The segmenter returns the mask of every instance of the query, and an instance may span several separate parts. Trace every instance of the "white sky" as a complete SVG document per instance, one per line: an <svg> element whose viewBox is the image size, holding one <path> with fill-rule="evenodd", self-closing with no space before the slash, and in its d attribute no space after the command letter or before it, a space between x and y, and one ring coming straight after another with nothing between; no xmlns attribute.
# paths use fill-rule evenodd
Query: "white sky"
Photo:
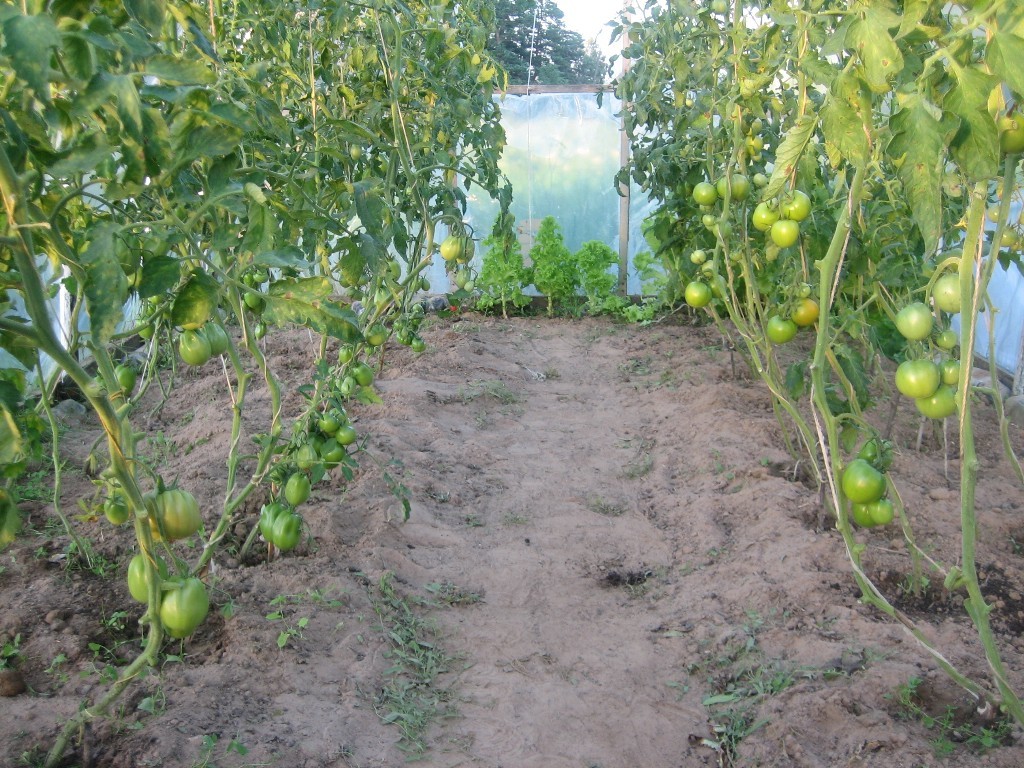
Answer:
<svg viewBox="0 0 1024 768"><path fill-rule="evenodd" d="M618 13L624 6L624 0L554 0L554 4L564 12L564 26L581 34L585 40L596 39L599 45L608 53L613 52L609 47L610 29L605 25L609 21L617 18ZM621 42L617 41L615 48L619 48Z"/></svg>

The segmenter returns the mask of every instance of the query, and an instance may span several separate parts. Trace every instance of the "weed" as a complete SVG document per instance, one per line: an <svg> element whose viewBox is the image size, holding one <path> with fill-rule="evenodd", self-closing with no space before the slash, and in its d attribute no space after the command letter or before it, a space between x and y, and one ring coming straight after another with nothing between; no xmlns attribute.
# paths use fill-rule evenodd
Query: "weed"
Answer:
<svg viewBox="0 0 1024 768"><path fill-rule="evenodd" d="M426 584L425 589L444 603L451 606L466 605L474 604L479 602L483 599L480 594L461 588L449 582Z"/></svg>
<svg viewBox="0 0 1024 768"><path fill-rule="evenodd" d="M963 712L951 704L946 704L933 712L926 709L923 695L920 689L923 682L920 677L911 677L908 682L897 687L896 692L885 697L896 702L898 717L907 720L917 720L935 734L932 740L933 751L937 757L948 757L961 745L977 753L983 753L1006 744L1012 735L1012 722L1006 718L998 719L989 725L982 725L971 722L971 714Z"/></svg>
<svg viewBox="0 0 1024 768"><path fill-rule="evenodd" d="M0 669L10 668L18 661L21 654L21 633L15 635L12 639L6 640L0 649Z"/></svg>
<svg viewBox="0 0 1024 768"><path fill-rule="evenodd" d="M610 517L615 517L622 516L626 511L626 507L621 503L612 502L598 497L594 497L587 502L587 508L594 513Z"/></svg>
<svg viewBox="0 0 1024 768"><path fill-rule="evenodd" d="M513 526L524 525L529 522L529 518L523 515L510 512L507 512L502 519L503 523L508 526Z"/></svg>
<svg viewBox="0 0 1024 768"><path fill-rule="evenodd" d="M485 523L479 515L473 514L467 514L464 518L464 523L469 527L484 527Z"/></svg>
<svg viewBox="0 0 1024 768"><path fill-rule="evenodd" d="M44 672L54 678L58 683L62 685L68 682L69 676L64 666L68 662L68 658L62 651L54 657Z"/></svg>
<svg viewBox="0 0 1024 768"><path fill-rule="evenodd" d="M504 405L518 404L522 400L521 396L512 390L503 382L499 380L490 380L488 381L475 381L466 387L459 390L459 396L464 404L483 398L493 399Z"/></svg>
<svg viewBox="0 0 1024 768"><path fill-rule="evenodd" d="M283 650L291 640L297 640L303 637L302 633L309 621L309 617L304 616L299 618L291 625L280 631L277 638L277 644L278 648ZM279 610L266 615L266 619L272 621L281 621L285 620L286 616L284 612Z"/></svg>
<svg viewBox="0 0 1024 768"><path fill-rule="evenodd" d="M52 502L54 498L54 493L52 477L52 467L45 466L37 470L25 473L18 481L16 485L16 495L21 501Z"/></svg>
<svg viewBox="0 0 1024 768"><path fill-rule="evenodd" d="M407 602L395 590L392 573L385 572L377 585L378 597L370 596L383 634L392 647L387 653L394 663L387 672L388 677L374 701L375 710L383 723L396 725L400 732L399 748L413 756L422 755L427 749L425 738L428 729L435 720L450 713L451 691L437 686L437 676L448 670L452 660L441 647L435 626L415 613Z"/></svg>

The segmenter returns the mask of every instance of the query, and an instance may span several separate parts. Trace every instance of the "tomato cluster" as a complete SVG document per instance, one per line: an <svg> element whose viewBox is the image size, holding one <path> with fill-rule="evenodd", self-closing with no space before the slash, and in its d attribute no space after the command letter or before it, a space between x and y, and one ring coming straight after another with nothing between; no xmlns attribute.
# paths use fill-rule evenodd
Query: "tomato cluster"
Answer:
<svg viewBox="0 0 1024 768"><path fill-rule="evenodd" d="M840 485L844 495L851 503L851 513L855 523L862 527L875 527L889 524L893 520L895 512L893 503L886 497L887 485L885 474L891 464L892 458L892 443L876 438L871 438L863 444L856 457L847 464L842 473Z"/></svg>

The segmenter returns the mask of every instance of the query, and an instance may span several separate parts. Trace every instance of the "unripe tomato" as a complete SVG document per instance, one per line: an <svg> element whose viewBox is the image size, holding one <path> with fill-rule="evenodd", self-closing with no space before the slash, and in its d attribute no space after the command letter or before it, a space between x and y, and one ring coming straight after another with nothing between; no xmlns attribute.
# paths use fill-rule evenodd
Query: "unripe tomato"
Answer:
<svg viewBox="0 0 1024 768"><path fill-rule="evenodd" d="M355 442L357 438L357 433L355 429L349 425L345 425L340 427L336 433L335 438L338 444L342 446L348 446Z"/></svg>
<svg viewBox="0 0 1024 768"><path fill-rule="evenodd" d="M298 514L289 511L279 515L275 520L270 540L277 548L283 552L289 551L297 545L301 537L302 519Z"/></svg>
<svg viewBox="0 0 1024 768"><path fill-rule="evenodd" d="M781 219L771 225L770 234L771 238L775 245L781 248L792 246L799 240L800 232L799 224L795 220Z"/></svg>
<svg viewBox="0 0 1024 768"><path fill-rule="evenodd" d="M355 351L353 346L345 345L339 349L338 356L338 362L343 365L348 363L353 359Z"/></svg>
<svg viewBox="0 0 1024 768"><path fill-rule="evenodd" d="M285 505L279 502L272 502L262 506L259 518L259 529L265 540L271 541L274 524L279 516L289 511Z"/></svg>
<svg viewBox="0 0 1024 768"><path fill-rule="evenodd" d="M904 395L914 399L931 397L937 390L941 382L941 371L935 363L926 359L906 360L898 366L895 376L895 383L898 390Z"/></svg>
<svg viewBox="0 0 1024 768"><path fill-rule="evenodd" d="M332 438L325 441L319 450L320 457L327 467L331 468L338 465L345 456L347 451L339 444L337 438Z"/></svg>
<svg viewBox="0 0 1024 768"><path fill-rule="evenodd" d="M135 369L125 364L120 364L115 367L115 375L119 386L126 396L130 396L134 390L137 382L137 373Z"/></svg>
<svg viewBox="0 0 1024 768"><path fill-rule="evenodd" d="M812 325L819 319L819 305L813 299L807 298L801 298L790 315L793 322L799 327L807 327Z"/></svg>
<svg viewBox="0 0 1024 768"><path fill-rule="evenodd" d="M359 385L364 387L372 385L374 378L374 374L372 368L365 363L359 362L354 365L351 370L351 374Z"/></svg>
<svg viewBox="0 0 1024 768"><path fill-rule="evenodd" d="M699 205L706 206L714 205L718 198L718 193L715 187L708 182L704 181L696 184L693 190L692 195L693 200Z"/></svg>
<svg viewBox="0 0 1024 768"><path fill-rule="evenodd" d="M755 229L762 232L769 231L775 223L779 220L780 216L778 210L771 207L765 202L760 202L755 208L752 214L752 223Z"/></svg>
<svg viewBox="0 0 1024 768"><path fill-rule="evenodd" d="M795 190L792 195L783 200L781 207L781 214L783 218L798 222L805 220L809 215L811 211L811 203L810 199L806 194L799 190Z"/></svg>
<svg viewBox="0 0 1024 768"><path fill-rule="evenodd" d="M870 504L854 503L851 506L851 513L854 521L859 527L869 528L875 526L870 511Z"/></svg>
<svg viewBox="0 0 1024 768"><path fill-rule="evenodd" d="M318 420L317 424L318 428L324 435L333 436L345 420L340 413L333 410L322 415Z"/></svg>
<svg viewBox="0 0 1024 768"><path fill-rule="evenodd" d="M947 359L942 362L940 366L942 383L954 387L958 384L960 371L960 361L952 359Z"/></svg>
<svg viewBox="0 0 1024 768"><path fill-rule="evenodd" d="M720 178L716 184L716 191L718 196L724 199L729 186L731 185L731 200L741 202L745 200L749 193L750 183L746 176L739 174L733 174L727 183L726 177Z"/></svg>
<svg viewBox="0 0 1024 768"><path fill-rule="evenodd" d="M410 343L410 347L413 352L418 354L424 352L426 348L426 342L422 338L417 335L414 335Z"/></svg>
<svg viewBox="0 0 1024 768"><path fill-rule="evenodd" d="M309 470L319 462L319 456L315 446L310 442L299 447L295 455L296 464L300 470Z"/></svg>
<svg viewBox="0 0 1024 768"><path fill-rule="evenodd" d="M388 334L387 328L383 324L377 323L372 326L364 333L364 337L368 345L374 347L381 346L387 340Z"/></svg>
<svg viewBox="0 0 1024 768"><path fill-rule="evenodd" d="M711 289L706 283L699 281L691 281L686 287L684 293L684 297L687 304L694 308L701 308L707 305L711 301L712 295Z"/></svg>
<svg viewBox="0 0 1024 768"><path fill-rule="evenodd" d="M997 124L999 132L1000 149L1004 154L1008 154L1024 152L1024 120L1017 116L1005 115L999 119Z"/></svg>
<svg viewBox="0 0 1024 768"><path fill-rule="evenodd" d="M183 539L196 533L203 524L197 501L191 493L182 489L170 489L155 496L150 522L154 535L169 541Z"/></svg>
<svg viewBox="0 0 1024 768"><path fill-rule="evenodd" d="M463 244L462 239L453 235L449 235L440 245L440 253L443 259L448 262L461 260L463 254Z"/></svg>
<svg viewBox="0 0 1024 768"><path fill-rule="evenodd" d="M955 414L956 408L955 390L947 384L941 384L933 395L915 400L915 404L919 412L927 418L938 419L943 419Z"/></svg>
<svg viewBox="0 0 1024 768"><path fill-rule="evenodd" d="M129 563L127 579L130 593L134 600L144 603L148 602L149 591L149 581L146 568L145 555L139 553L134 556ZM169 572L165 562L160 557L154 557L153 563L158 580L166 580L169 576Z"/></svg>
<svg viewBox="0 0 1024 768"><path fill-rule="evenodd" d="M176 587L165 592L162 598L159 614L160 620L169 636L180 639L191 635L208 614L209 608L209 600L205 585L197 578L192 577L182 580Z"/></svg>
<svg viewBox="0 0 1024 768"><path fill-rule="evenodd" d="M130 510L125 498L118 493L109 497L104 503L103 508L105 516L109 522L115 525L121 525L128 521L130 514Z"/></svg>
<svg viewBox="0 0 1024 768"><path fill-rule="evenodd" d="M895 323L898 330L907 340L918 341L925 339L931 334L934 323L934 318L930 309L923 302L915 302L904 307L896 314Z"/></svg>
<svg viewBox="0 0 1024 768"><path fill-rule="evenodd" d="M230 345L229 339L225 330L218 322L210 321L203 326L202 331L209 342L211 350L211 356L218 356L223 355L227 352Z"/></svg>
<svg viewBox="0 0 1024 768"><path fill-rule="evenodd" d="M947 351L955 348L959 340L956 332L948 328L939 333L936 339L936 344L939 348Z"/></svg>
<svg viewBox="0 0 1024 768"><path fill-rule="evenodd" d="M284 494L287 501L291 506L296 507L300 505L306 501L310 495L311 485L309 478L305 474L299 473L294 473L289 477L284 489Z"/></svg>
<svg viewBox="0 0 1024 768"><path fill-rule="evenodd" d="M843 472L841 480L841 484L844 495L854 503L869 504L881 498L886 488L885 476L863 458L856 458L849 463Z"/></svg>
<svg viewBox="0 0 1024 768"><path fill-rule="evenodd" d="M893 503L887 498L883 498L867 505L867 512L872 522L872 526L878 526L887 525L893 521L895 515Z"/></svg>
<svg viewBox="0 0 1024 768"><path fill-rule="evenodd" d="M936 281L933 287L932 297L936 307L951 314L958 314L961 310L960 280L958 274L952 273L947 273L940 276Z"/></svg>
<svg viewBox="0 0 1024 768"><path fill-rule="evenodd" d="M777 315L771 317L766 326L766 334L769 340L774 344L782 344L786 343L794 338L798 329L796 323L789 319L785 319Z"/></svg>
<svg viewBox="0 0 1024 768"><path fill-rule="evenodd" d="M179 337L179 353L182 360L187 364L193 366L199 366L205 364L212 355L210 341L202 334L195 330L184 330Z"/></svg>
<svg viewBox="0 0 1024 768"><path fill-rule="evenodd" d="M699 265L704 264L707 260L707 256L705 251L699 249L693 251L690 256L690 260L692 264Z"/></svg>

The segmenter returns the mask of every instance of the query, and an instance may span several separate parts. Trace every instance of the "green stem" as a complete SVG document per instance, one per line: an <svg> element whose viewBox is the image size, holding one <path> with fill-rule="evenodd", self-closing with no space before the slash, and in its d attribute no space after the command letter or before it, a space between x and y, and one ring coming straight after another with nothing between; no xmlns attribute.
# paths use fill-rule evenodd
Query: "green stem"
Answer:
<svg viewBox="0 0 1024 768"><path fill-rule="evenodd" d="M961 559L962 583L968 594L964 604L975 625L997 688L1002 696L1002 702L1018 723L1024 724L1024 707L1008 682L1006 671L988 619L992 607L986 603L978 580L976 560L977 521L975 505L975 491L979 464L973 432L970 379L978 318L985 286L984 281L976 285L976 270L979 275L983 268L984 222L987 197L987 183L978 183L972 192L964 244L959 270L962 312L961 357L968 365L961 365L957 396L961 467L960 489L961 499Z"/></svg>

